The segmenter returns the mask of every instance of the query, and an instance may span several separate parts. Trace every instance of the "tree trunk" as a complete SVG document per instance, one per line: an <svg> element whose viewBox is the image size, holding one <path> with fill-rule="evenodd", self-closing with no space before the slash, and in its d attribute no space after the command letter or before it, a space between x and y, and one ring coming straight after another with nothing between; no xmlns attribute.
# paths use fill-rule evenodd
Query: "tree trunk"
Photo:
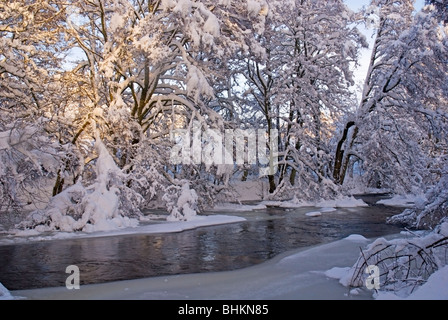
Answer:
<svg viewBox="0 0 448 320"><path fill-rule="evenodd" d="M58 170L57 177L55 184L53 188L53 194L52 192L53 197L61 193L63 189L64 183L64 178L61 177L61 170Z"/></svg>
<svg viewBox="0 0 448 320"><path fill-rule="evenodd" d="M246 182L249 174L248 170L244 170L243 176L241 181L244 182Z"/></svg>
<svg viewBox="0 0 448 320"><path fill-rule="evenodd" d="M272 195L274 193L276 189L275 177L274 175L270 175L268 176L269 182L269 191Z"/></svg>
<svg viewBox="0 0 448 320"><path fill-rule="evenodd" d="M346 173L348 166L349 159L346 155L347 150L343 148L349 148L346 142L347 142L349 131L352 127L355 127L355 131L351 139L352 141L350 144L351 146L358 133L358 129L355 122L348 122L344 130L343 135L338 144L336 152L334 168L333 175L335 184L343 185L345 179Z"/></svg>
<svg viewBox="0 0 448 320"><path fill-rule="evenodd" d="M55 184L53 188L53 196L55 196L59 194L63 191L65 182L65 180L61 175L61 170L58 170L57 176ZM71 142L71 144L75 145L80 136L84 131L90 124L90 120L87 120L73 138ZM70 166L70 160L66 158L65 163L65 171L69 170ZM74 183L76 182L77 178L76 176L74 179Z"/></svg>
<svg viewBox="0 0 448 320"><path fill-rule="evenodd" d="M294 169L293 168L290 176L290 182L291 186L294 186L295 184L295 182L297 171Z"/></svg>

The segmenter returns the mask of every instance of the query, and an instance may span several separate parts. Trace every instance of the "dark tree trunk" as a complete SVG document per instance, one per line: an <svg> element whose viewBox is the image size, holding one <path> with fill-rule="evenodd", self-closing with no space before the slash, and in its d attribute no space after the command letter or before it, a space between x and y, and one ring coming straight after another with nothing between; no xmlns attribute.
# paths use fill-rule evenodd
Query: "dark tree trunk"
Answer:
<svg viewBox="0 0 448 320"><path fill-rule="evenodd" d="M248 170L244 170L243 176L241 181L244 182L246 182L249 174Z"/></svg>
<svg viewBox="0 0 448 320"><path fill-rule="evenodd" d="M59 194L63 191L65 182L65 180L61 175L61 170L58 170L57 176L55 184L53 188L53 196L55 196ZM75 145L80 136L84 131L90 124L90 121L86 121L79 131L77 133L73 138L71 142L71 144ZM65 159L65 171L69 170L71 163L69 159ZM74 183L76 182L77 178L76 176L74 179Z"/></svg>
<svg viewBox="0 0 448 320"><path fill-rule="evenodd" d="M268 176L269 182L269 191L272 195L274 193L276 189L275 177L274 175L270 175Z"/></svg>
<svg viewBox="0 0 448 320"><path fill-rule="evenodd" d="M347 149L348 147L346 144L348 138L349 132L352 127L355 127L355 131L351 141L353 141L357 134L358 130L355 122L348 122L344 130L343 135L338 144L336 152L334 168L333 175L335 183L341 185L344 183L346 173L348 166L348 157L346 157L346 150L344 150L344 145Z"/></svg>
<svg viewBox="0 0 448 320"><path fill-rule="evenodd" d="M53 194L52 192L53 197L61 193L63 189L64 183L64 178L61 177L61 170L58 170L57 177L55 184L53 188Z"/></svg>
<svg viewBox="0 0 448 320"><path fill-rule="evenodd" d="M290 182L291 186L294 186L295 184L295 182L297 171L294 169L293 168L290 176Z"/></svg>

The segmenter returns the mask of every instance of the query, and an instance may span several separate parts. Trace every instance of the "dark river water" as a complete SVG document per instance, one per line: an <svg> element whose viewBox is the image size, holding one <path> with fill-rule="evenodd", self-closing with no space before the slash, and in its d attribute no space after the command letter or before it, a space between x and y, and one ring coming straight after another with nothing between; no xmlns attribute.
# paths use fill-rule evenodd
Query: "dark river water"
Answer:
<svg viewBox="0 0 448 320"><path fill-rule="evenodd" d="M91 238L44 241L0 246L0 283L10 290L63 286L69 274L65 273L66 267L70 265L79 266L81 285L158 276L233 270L258 264L290 250L326 243L344 238L352 234L359 234L369 238L397 233L401 231L399 227L386 224L386 218L404 209L381 206L360 208L340 209L334 212L324 213L319 217L309 217L304 214L316 208L303 208L291 210L273 208L252 212L234 214L246 217L247 221L227 225L204 227L194 230L168 234L132 235Z"/></svg>

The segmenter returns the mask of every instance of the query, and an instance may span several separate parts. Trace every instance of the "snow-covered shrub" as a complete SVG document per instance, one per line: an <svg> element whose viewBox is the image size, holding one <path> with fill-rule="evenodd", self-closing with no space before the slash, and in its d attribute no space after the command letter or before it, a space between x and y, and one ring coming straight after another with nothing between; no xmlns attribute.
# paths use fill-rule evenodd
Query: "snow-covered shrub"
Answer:
<svg viewBox="0 0 448 320"><path fill-rule="evenodd" d="M166 192L162 200L166 201L168 210L170 214L167 219L169 221L187 221L197 215L198 205L198 196L194 189L190 189L189 182L185 182L182 187L174 187L168 188L167 193Z"/></svg>
<svg viewBox="0 0 448 320"><path fill-rule="evenodd" d="M21 210L30 205L38 207L47 202L50 195L47 186L49 180L53 178L53 172L55 172L64 151L63 147L58 144L53 142L44 132L41 126L43 121L36 121L36 125L17 122L4 127L0 126L0 210L10 210L12 209Z"/></svg>
<svg viewBox="0 0 448 320"><path fill-rule="evenodd" d="M448 218L448 175L444 175L438 184L429 191L426 196L428 202L417 204L416 207L409 209L398 215L391 217L388 221L389 223L402 224L412 228L419 228L432 229L440 223L444 219Z"/></svg>
<svg viewBox="0 0 448 320"><path fill-rule="evenodd" d="M354 287L365 287L368 275L365 270L370 266L377 266L380 271L380 291L392 291L400 296L406 297L412 293L417 288L426 282L429 277L435 272L448 264L448 220L438 226L434 231L421 237L416 237L409 239L403 239L387 240L383 238L379 238L362 251L355 265L351 268L349 272L341 281L344 285Z"/></svg>
<svg viewBox="0 0 448 320"><path fill-rule="evenodd" d="M91 185L84 186L81 179L75 184L52 198L49 204L45 209L32 212L27 220L18 225L18 228L33 229L40 231L53 231L57 230L69 232L76 231L83 231L88 232L109 230L124 227L130 227L138 225L138 220L131 218L139 215L139 196L125 185L126 176L117 166L97 133L95 147L98 157L96 161L96 179Z"/></svg>

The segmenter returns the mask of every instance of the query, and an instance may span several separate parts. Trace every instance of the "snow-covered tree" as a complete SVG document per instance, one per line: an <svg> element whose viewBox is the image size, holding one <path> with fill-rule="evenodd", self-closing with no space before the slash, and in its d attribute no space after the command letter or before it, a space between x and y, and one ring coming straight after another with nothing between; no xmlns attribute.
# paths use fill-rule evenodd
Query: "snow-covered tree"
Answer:
<svg viewBox="0 0 448 320"><path fill-rule="evenodd" d="M447 130L447 41L446 32L439 22L439 13L430 5L415 15L409 26L400 33L393 33L395 40L388 43L388 49L383 51L382 59L371 66L371 70L378 68L384 68L375 82L381 86L367 85L368 93L375 93L373 102L369 102L372 98L365 94L367 108L362 114L371 122L369 126L374 134L374 143L379 151L371 153L372 158L384 161L385 155L389 154L390 163L381 166L375 165L376 169L384 174L379 180L386 181L391 185L393 176L400 187L414 191L426 191L427 200L417 203L414 208L407 209L403 213L390 218L387 222L400 224L409 228L428 229L422 236L388 241L382 238L376 240L362 251L357 262L351 269L345 280L347 285L357 287L366 284L367 266L378 266L380 273L381 291L390 291L402 297L406 297L422 285L436 271L447 265L448 232L447 225ZM382 137L387 144L383 144L377 139L378 129L386 133ZM354 132L355 136L360 136L362 126ZM412 190L416 185L421 190ZM365 145L367 138L362 142L358 142ZM359 121L352 125L357 126Z"/></svg>
<svg viewBox="0 0 448 320"><path fill-rule="evenodd" d="M36 211L27 226L69 230L93 230L115 225L132 225L143 208L165 204L174 219L184 219L227 191L231 175L244 171L243 180L255 166L205 161L205 153L193 154L195 146L208 151L216 141L205 133L221 132L223 137L227 129L266 129L271 155L280 147L278 173L268 175L271 196L281 198L311 198L336 196L350 171L360 170L365 185L391 188L397 191L410 191L439 183L443 190L446 171L447 72L446 31L440 23L440 8L431 6L414 16L412 1L373 0L372 4L378 11L375 42L361 101L355 111L352 74L361 47L366 43L355 26L360 17L348 9L342 1L213 0L88 0L64 1L39 0L35 1L9 1L0 5L0 160L0 185L2 204L20 207L37 199L35 190L41 190L46 208ZM186 152L179 163L175 153L180 144ZM195 141L194 132L203 135Z"/></svg>
<svg viewBox="0 0 448 320"><path fill-rule="evenodd" d="M338 122L348 110L352 94L349 89L353 85L352 68L356 63L360 47L366 43L355 26L355 14L341 1L269 1L271 11L264 35L259 40L265 48L265 55L259 55L247 62L245 74L247 80L248 92L252 102L249 106L257 109L265 127L279 129L280 164L276 182L270 177L270 190L278 196L282 193L287 197L292 197L295 189L301 193L300 197L331 196L323 190L334 190L338 187L332 185L329 170L333 155L331 147L331 140Z"/></svg>
<svg viewBox="0 0 448 320"><path fill-rule="evenodd" d="M371 187L389 188L398 192L416 192L436 179L440 177L440 171L434 176L434 171L437 171L439 154L444 143L440 133L444 131L446 120L445 104L446 98L446 39L437 22L429 12L422 12L413 17L413 6L411 1L381 1L372 3L378 7L380 14L372 55L360 105L353 117L347 121L336 152L336 160L334 168L334 180L340 184L344 182L348 168L357 162L362 164L363 178L366 184Z"/></svg>
<svg viewBox="0 0 448 320"><path fill-rule="evenodd" d="M425 4L428 5L434 5L436 10L437 10L437 17L446 24L448 23L448 1L446 0L425 0Z"/></svg>
<svg viewBox="0 0 448 320"><path fill-rule="evenodd" d="M64 125L58 117L67 104L67 98L60 95L62 86L62 64L66 43L62 40L65 6L58 1L40 0L38 1L9 1L0 3L0 131L1 141L0 156L1 160L0 173L1 188L0 207L7 205L20 209L29 204L39 206L48 201L51 191L47 192L46 183L54 178L64 153L71 155L72 151L69 147L59 144L58 135Z"/></svg>
<svg viewBox="0 0 448 320"><path fill-rule="evenodd" d="M265 18L264 1L192 1L188 0L172 1L104 0L86 1L67 1L64 37L79 58L71 63L76 65L64 74L65 79L70 79L72 87L63 92L71 92L69 111L64 116L68 127L60 136L60 142L76 150L75 159L67 158L58 172L53 190L54 197L46 210L36 212L29 226L46 225L56 229L91 230L104 229L103 221L122 222L129 216L138 216L143 205L168 199L167 204L175 218L187 211L184 205L198 206L197 201L171 201L164 194L172 191L180 200L185 198L184 186L193 181L192 187L210 193L214 189L206 187L209 182L202 174L209 169L197 164L176 166L170 165L173 133L178 129L190 128L195 123L199 123L202 129L213 128L224 129L223 118L212 105L216 98L214 84L229 57L236 52L245 53L255 44L252 30L259 28ZM67 179L68 173L77 171L72 180ZM108 207L88 205L93 201ZM58 209L63 213L55 214Z"/></svg>

